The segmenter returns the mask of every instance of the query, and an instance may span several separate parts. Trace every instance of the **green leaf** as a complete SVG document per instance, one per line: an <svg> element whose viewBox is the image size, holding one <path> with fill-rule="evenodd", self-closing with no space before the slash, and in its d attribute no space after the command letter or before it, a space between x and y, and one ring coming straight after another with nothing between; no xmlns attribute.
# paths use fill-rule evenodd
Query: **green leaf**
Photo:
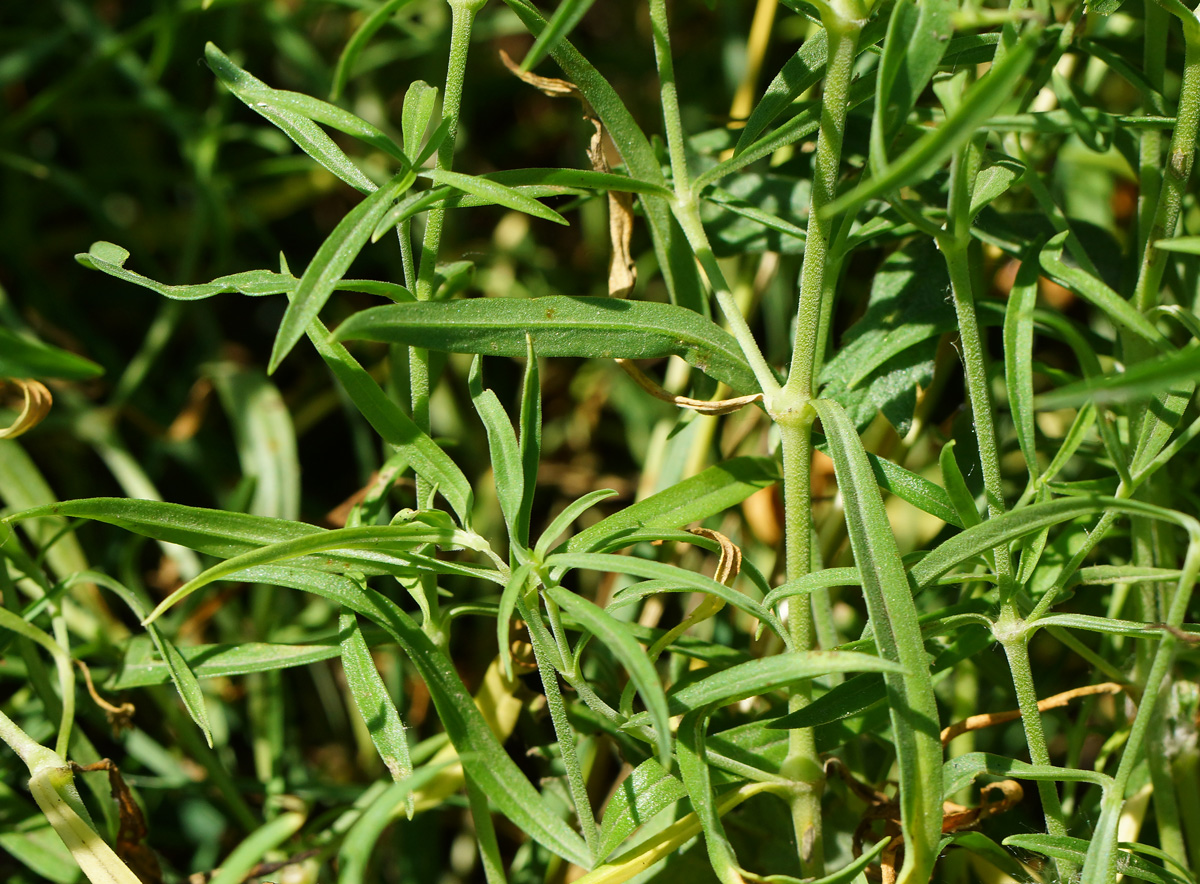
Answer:
<svg viewBox="0 0 1200 884"><path fill-rule="evenodd" d="M867 654L845 651L806 651L755 659L713 673L689 684L668 697L671 715L677 715L701 709L731 704L755 696L761 696L797 683L833 673L867 672L874 673L904 673L900 664Z"/></svg>
<svg viewBox="0 0 1200 884"><path fill-rule="evenodd" d="M418 155L436 108L438 89L419 79L411 84L405 95L402 110L402 134L404 150L413 157Z"/></svg>
<svg viewBox="0 0 1200 884"><path fill-rule="evenodd" d="M418 302L373 308L355 314L337 329L338 339L362 338L447 351L519 357L527 354L528 339L540 357L572 356L646 358L676 355L739 392L756 391L757 383L734 338L711 321L687 309L672 305L607 298L550 296L536 299L482 298L444 302Z"/></svg>
<svg viewBox="0 0 1200 884"><path fill-rule="evenodd" d="M481 357L476 356L472 363L468 380L472 403L484 424L488 441L494 480L500 505L511 536L518 544L518 525L525 492L524 481L524 467L521 450L513 427L507 414L493 391L482 389Z"/></svg>
<svg viewBox="0 0 1200 884"><path fill-rule="evenodd" d="M743 884L744 880L739 872L736 856L721 821L714 798L710 768L705 758L705 733L708 717L706 711L701 709L685 715L679 725L677 748L681 778L686 788L695 814L701 825L710 865L720 884Z"/></svg>
<svg viewBox="0 0 1200 884"><path fill-rule="evenodd" d="M610 856L628 836L670 805L687 795L687 791L679 779L667 772L657 760L649 758L637 766L617 787L607 804L602 822L597 858L602 861Z"/></svg>
<svg viewBox="0 0 1200 884"><path fill-rule="evenodd" d="M1090 844L1088 840L1064 836L1030 833L1008 836L1002 843L1006 846L1028 850L1053 858L1067 860L1077 866L1083 865ZM1127 877L1159 884L1193 884L1193 880L1130 852L1128 848L1138 846L1121 843L1125 849L1118 852L1117 872Z"/></svg>
<svg viewBox="0 0 1200 884"><path fill-rule="evenodd" d="M402 173L363 200L346 214L323 243L308 266L286 310L276 337L267 371L272 373L314 320L340 280L372 234L378 221L390 207L392 202L410 187L414 179L412 173Z"/></svg>
<svg viewBox="0 0 1200 884"><path fill-rule="evenodd" d="M101 241L93 244L89 252L75 255L76 261L84 266L147 288L173 300L198 300L226 293L238 293L249 296L261 296L294 292L300 281L289 274L260 270L246 271L217 278L208 283L172 286L163 284L127 269L123 265L129 254L126 250L111 243ZM370 280L343 280L335 284L335 289L378 294L393 300L413 301L413 296L403 287L392 283Z"/></svg>
<svg viewBox="0 0 1200 884"><path fill-rule="evenodd" d="M245 569L300 558L317 552L361 549L368 552L364 557L369 563L382 563L391 558L405 559L405 552L427 544L471 546L473 536L460 531L438 527L414 521L408 523L317 531L297 538L273 543L233 557L209 568L168 595L150 614L146 621L153 621L178 602L212 582L226 578Z"/></svg>
<svg viewBox="0 0 1200 884"><path fill-rule="evenodd" d="M511 188L536 186L562 189L563 193L586 191L616 191L650 195L668 198L673 196L672 192L663 185L610 172L562 168L529 168L494 172L480 177L485 180L504 185Z"/></svg>
<svg viewBox="0 0 1200 884"><path fill-rule="evenodd" d="M968 215L972 219L982 210L1024 177L1026 167L1018 160L996 151L984 151L984 164L976 177Z"/></svg>
<svg viewBox="0 0 1200 884"><path fill-rule="evenodd" d="M530 542L532 512L541 460L542 400L538 362L531 338L527 338L526 368L523 379L519 420L520 438L520 450L524 487L516 528L516 541L527 548Z"/></svg>
<svg viewBox="0 0 1200 884"><path fill-rule="evenodd" d="M552 548L552 544L560 537L581 514L599 502L617 495L617 491L610 489L598 489L584 495L566 506L553 520L540 537L535 548L535 553L539 556L544 556Z"/></svg>
<svg viewBox="0 0 1200 884"><path fill-rule="evenodd" d="M615 619L593 603L559 586L551 585L545 588L546 595L602 642L624 666L648 710L655 734L659 761L665 770L670 770L672 756L670 724L666 697L654 666L637 640Z"/></svg>
<svg viewBox="0 0 1200 884"><path fill-rule="evenodd" d="M663 586L656 587L656 591L700 591L724 600L728 604L764 622L787 641L787 633L776 616L757 602L709 577L664 563L634 557L600 553L582 553L568 552L548 556L545 564L552 568L581 568L663 580Z"/></svg>
<svg viewBox="0 0 1200 884"><path fill-rule="evenodd" d="M554 13L527 53L521 64L521 71L530 71L540 63L545 57L556 49L558 45L574 28L590 8L594 0L561 0Z"/></svg>
<svg viewBox="0 0 1200 884"><path fill-rule="evenodd" d="M838 400L862 429L881 412L902 436L908 431L915 407L917 387L931 383L938 336L957 327L954 312L944 296L950 284L944 262L931 239L917 239L888 257L873 280L868 310L845 334L836 355L824 366L821 374L822 396Z"/></svg>
<svg viewBox="0 0 1200 884"><path fill-rule="evenodd" d="M498 606L496 624L499 654L505 677L511 680L513 678L512 651L510 639L510 630L513 613L525 592L529 589L529 579L532 572L531 566L526 564L514 569L501 595Z"/></svg>
<svg viewBox="0 0 1200 884"><path fill-rule="evenodd" d="M878 84L871 132L870 161L872 171L879 175L887 165L888 151L895 136L906 123L920 96L937 70L953 32L952 16L958 5L952 0L901 0L893 7L879 65Z"/></svg>
<svg viewBox="0 0 1200 884"><path fill-rule="evenodd" d="M1159 349L1165 344L1164 339L1155 326L1126 300L1099 279L1082 269L1065 263L1061 254L1070 232L1064 231L1047 242L1040 252L1039 260L1043 270L1055 281L1074 292L1102 311L1115 323L1138 335Z"/></svg>
<svg viewBox="0 0 1200 884"><path fill-rule="evenodd" d="M334 340L319 321L314 320L308 330L308 336L355 406L376 432L388 443L404 454L416 473L430 482L448 502L463 526L469 526L473 497L470 482L452 459L391 400L375 380L354 358L341 343Z"/></svg>
<svg viewBox="0 0 1200 884"><path fill-rule="evenodd" d="M373 590L367 589L364 594L378 607L376 613L370 616L397 640L426 684L440 719L466 770L488 797L514 825L555 854L584 867L589 865L589 853L583 839L559 817L516 765L488 726L450 661L433 643L416 622L392 602Z"/></svg>
<svg viewBox="0 0 1200 884"><path fill-rule="evenodd" d="M955 440L950 440L942 448L939 457L943 480L963 526L969 528L982 522L974 497L969 490L963 477L954 454Z"/></svg>
<svg viewBox="0 0 1200 884"><path fill-rule="evenodd" d="M578 533L566 545L571 552L583 552L597 549L616 538L646 528L680 528L692 522L700 521L737 505L757 491L775 484L779 478L778 466L772 458L747 456L726 460L645 499L625 508Z"/></svg>
<svg viewBox="0 0 1200 884"><path fill-rule="evenodd" d="M331 639L298 644L255 642L232 644L210 644L186 646L179 651L197 679L225 677L297 667L337 657L340 651L336 641ZM160 684L172 679L167 662L153 659L146 642L135 637L129 643L117 674L109 686L117 691ZM139 619L147 612L143 609Z"/></svg>
<svg viewBox="0 0 1200 884"><path fill-rule="evenodd" d="M1153 245L1155 249L1171 252L1196 255L1200 253L1200 236L1182 236L1172 238L1156 240Z"/></svg>
<svg viewBox="0 0 1200 884"><path fill-rule="evenodd" d="M20 378L60 378L68 380L84 380L104 374L104 369L99 365L83 357L17 334L4 327L0 327L0 376Z"/></svg>
<svg viewBox="0 0 1200 884"><path fill-rule="evenodd" d="M340 54L335 68L331 90L331 96L334 100L340 97L350 77L353 66L369 41L388 21L394 14L412 0L386 0L365 18L348 41ZM405 139L405 149L411 148L411 142Z"/></svg>
<svg viewBox="0 0 1200 884"><path fill-rule="evenodd" d="M1054 409L1072 407L1088 401L1103 404L1151 399L1180 384L1194 384L1200 376L1200 347L1194 345L1181 350L1171 352L1138 363L1121 372L1083 380L1042 395L1036 401L1037 408Z"/></svg>
<svg viewBox="0 0 1200 884"><path fill-rule="evenodd" d="M783 66L773 79L747 119L734 150L735 156L741 153L755 141L762 132L802 94L818 82L823 73L827 60L827 36L821 29L804 41L798 50Z"/></svg>
<svg viewBox="0 0 1200 884"><path fill-rule="evenodd" d="M294 520L300 516L300 469L296 443L296 432L286 405L279 391L261 371L225 362L209 366L207 372L213 383L232 425L242 467L243 477L254 481L254 493L248 508L251 514Z"/></svg>
<svg viewBox="0 0 1200 884"><path fill-rule="evenodd" d="M429 179L439 185L448 186L505 207L566 226L569 222L559 214L518 191L489 179L436 168L420 171L417 176Z"/></svg>
<svg viewBox="0 0 1200 884"><path fill-rule="evenodd" d="M370 193L376 189L376 184L362 172L318 125L304 115L282 108L267 100L259 100L259 96L265 96L273 90L234 64L210 43L205 51L209 64L226 85L249 107L275 125L304 152L341 180L364 193Z"/></svg>
<svg viewBox="0 0 1200 884"><path fill-rule="evenodd" d="M838 404L824 399L813 402L826 433L840 491L843 496L847 526L857 566L860 572L870 621L881 658L899 663L905 672L884 674L900 772L900 805L906 848L903 877L910 874L916 881L927 877L936 858L940 829L942 794L942 758L937 709L924 645L910 587L869 461L852 423Z"/></svg>
<svg viewBox="0 0 1200 884"><path fill-rule="evenodd" d="M971 752L952 759L945 764L944 781L945 795L948 801L956 793L970 785L976 777L982 774L1038 781L1065 782L1082 782L1098 785L1107 790L1111 787L1113 780L1107 775L1094 771L1033 764L989 753Z"/></svg>
<svg viewBox="0 0 1200 884"><path fill-rule="evenodd" d="M406 729L377 669L353 611L343 608L339 618L339 636L342 664L348 687L373 743L394 781L399 783L411 776L413 771L406 734ZM407 800L407 815L411 820L414 810L413 796L410 791Z"/></svg>
<svg viewBox="0 0 1200 884"><path fill-rule="evenodd" d="M927 177L958 147L971 137L1010 98L1036 53L1041 30L1033 28L1026 33L998 65L993 67L967 90L959 107L937 127L930 130L874 177L830 203L823 211L830 217L850 211L867 201Z"/></svg>
<svg viewBox="0 0 1200 884"><path fill-rule="evenodd" d="M252 870L272 852L298 832L306 819L305 813L286 811L272 819L246 837L222 862L221 867L209 878L210 884L240 884L250 876Z"/></svg>
<svg viewBox="0 0 1200 884"><path fill-rule="evenodd" d="M1019 445L1025 460L1031 482L1036 482L1040 474L1040 466L1037 457L1033 373L1032 364L1034 324L1034 311L1037 299L1037 265L1030 255L1022 262L1009 295L1003 327L1006 389Z"/></svg>
<svg viewBox="0 0 1200 884"><path fill-rule="evenodd" d="M272 88L237 66L210 41L205 48L206 61L223 84L248 106L260 113L266 110L281 112L328 125L360 140L398 160L407 171L413 166L401 149L379 129L366 121L336 106L307 95Z"/></svg>
<svg viewBox="0 0 1200 884"><path fill-rule="evenodd" d="M882 678L875 674L862 674L847 680L811 702L808 706L770 722L767 727L774 729L788 729L819 726L851 717L886 699L887 691Z"/></svg>

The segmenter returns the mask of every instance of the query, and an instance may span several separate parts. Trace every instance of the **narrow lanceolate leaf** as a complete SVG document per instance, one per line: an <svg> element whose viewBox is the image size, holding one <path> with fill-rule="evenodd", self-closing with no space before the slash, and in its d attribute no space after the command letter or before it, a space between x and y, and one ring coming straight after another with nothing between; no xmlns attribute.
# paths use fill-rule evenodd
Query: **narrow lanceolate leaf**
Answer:
<svg viewBox="0 0 1200 884"><path fill-rule="evenodd" d="M738 869L737 859L717 811L712 785L711 771L705 756L705 734L708 716L705 710L697 710L685 715L680 723L677 743L680 775L687 790L695 814L701 825L710 864L720 884L745 884Z"/></svg>
<svg viewBox="0 0 1200 884"><path fill-rule="evenodd" d="M621 537L643 529L676 529L724 511L740 503L752 494L777 482L779 478L778 464L771 458L746 456L729 459L706 469L700 473L619 511L573 536L567 544L567 549L573 552L590 552L612 543L619 543Z"/></svg>
<svg viewBox="0 0 1200 884"><path fill-rule="evenodd" d="M1169 390L1176 385L1192 383L1200 376L1200 348L1194 346L1133 365L1123 372L1092 378L1057 389L1038 398L1037 405L1044 409L1055 409L1076 406L1083 402L1109 403L1152 398Z"/></svg>
<svg viewBox="0 0 1200 884"><path fill-rule="evenodd" d="M626 556L601 553L567 553L554 554L546 559L546 565L556 569L581 568L624 574L663 581L662 586L655 586L655 591L700 591L724 601L732 607L745 612L765 623L787 641L787 633L776 616L761 605L738 591L702 574L682 569L666 563Z"/></svg>
<svg viewBox="0 0 1200 884"><path fill-rule="evenodd" d="M821 29L807 39L773 79L747 119L734 151L736 155L752 144L771 122L791 106L794 100L819 81L827 61L827 36Z"/></svg>
<svg viewBox="0 0 1200 884"><path fill-rule="evenodd" d="M468 380L473 405L483 422L486 430L494 480L501 509L510 534L515 539L525 492L524 481L524 471L520 446L511 422L494 391L482 387L481 358L477 356L473 361Z"/></svg>
<svg viewBox="0 0 1200 884"><path fill-rule="evenodd" d="M354 612L343 608L339 620L339 631L342 665L350 691L375 746L394 781L400 782L411 776L413 771L406 734L406 729L381 677L360 629ZM411 820L415 806L411 791L407 799L407 814Z"/></svg>
<svg viewBox="0 0 1200 884"><path fill-rule="evenodd" d="M927 586L954 567L989 550L1050 526L1110 509L1126 512L1144 512L1135 501L1121 501L1110 498L1085 496L1058 499L1034 504L1002 514L954 536L937 547L911 568L911 576L917 589Z"/></svg>
<svg viewBox="0 0 1200 884"><path fill-rule="evenodd" d="M319 552L334 550L366 550L368 558L379 556L405 558L404 553L428 544L471 545L470 536L456 530L449 530L417 522L384 526L369 526L321 531L298 538L264 546L231 558L208 569L174 591L155 608L145 622L156 620L168 609L203 587L245 569L296 559Z"/></svg>
<svg viewBox="0 0 1200 884"><path fill-rule="evenodd" d="M906 122L920 95L936 71L953 32L952 16L958 5L951 0L901 0L893 8L880 64L870 148L871 169L878 174L886 167L888 150L895 135Z"/></svg>
<svg viewBox="0 0 1200 884"><path fill-rule="evenodd" d="M410 187L414 179L413 173L402 173L370 195L348 212L321 246L305 271L280 324L268 368L269 373L275 369L315 319L333 291L371 235L380 219L388 210L394 200Z"/></svg>
<svg viewBox="0 0 1200 884"><path fill-rule="evenodd" d="M83 380L103 374L103 368L90 360L69 352L19 335L6 328L0 327L0 376L22 378L61 378L69 380Z"/></svg>
<svg viewBox="0 0 1200 884"><path fill-rule="evenodd" d="M209 746L214 745L204 696L200 687L198 677L185 655L153 624L145 629L162 659L162 663L152 663L146 667L151 673L141 672L142 676L151 680L144 683L156 684L169 678L174 685L189 715L203 733ZM89 571L80 573L80 579L87 579L115 593L125 602L136 617L140 620L146 616L147 608L141 597L128 587L103 573ZM125 666L117 681L124 680L127 670ZM161 677L155 678L153 671L158 671ZM131 667L128 674L133 675Z"/></svg>
<svg viewBox="0 0 1200 884"><path fill-rule="evenodd" d="M307 331L310 340L362 415L385 441L404 454L416 473L435 485L454 511L462 525L468 526L473 504L473 494L470 483L455 462L389 398L376 381L354 358L341 343L335 341L319 320L314 320Z"/></svg>
<svg viewBox="0 0 1200 884"><path fill-rule="evenodd" d="M1037 298L1037 263L1027 258L1021 265L1008 299L1003 327L1006 388L1018 441L1029 472L1030 482L1036 482L1041 472L1037 456L1032 356L1033 352L1034 316Z"/></svg>
<svg viewBox="0 0 1200 884"><path fill-rule="evenodd" d="M208 372L233 427L243 476L254 480L254 493L249 506L251 514L287 519L298 519L300 509L300 472L295 429L282 395L260 370L240 367L228 361L212 366Z"/></svg>
<svg viewBox="0 0 1200 884"><path fill-rule="evenodd" d="M853 423L839 405L827 399L814 402L824 428L840 492L844 498L847 526L880 656L900 664L906 672L884 674L900 772L900 803L905 842L905 858L900 881L926 881L936 859L942 819L942 755L936 702L918 619L909 584L874 475Z"/></svg>
<svg viewBox="0 0 1200 884"><path fill-rule="evenodd" d="M299 812L291 811L280 814L250 834L225 858L220 867L209 880L209 884L240 884L249 877L253 869L273 851L294 835L306 821L306 814Z"/></svg>
<svg viewBox="0 0 1200 884"><path fill-rule="evenodd" d="M1101 310L1115 323L1140 336L1157 348L1161 348L1166 342L1155 326L1132 305L1099 279L1081 268L1068 265L1061 254L1070 232L1062 232L1047 242L1039 256L1042 269L1055 281L1074 292Z"/></svg>
<svg viewBox="0 0 1200 884"><path fill-rule="evenodd" d="M840 214L871 199L923 178L932 172L959 146L974 134L1010 97L1036 54L1040 30L1032 29L1017 43L1000 64L993 67L964 94L961 105L936 128L931 130L875 176L833 202L823 210L830 216Z"/></svg>
<svg viewBox="0 0 1200 884"><path fill-rule="evenodd" d="M76 261L84 266L144 287L173 300L199 300L226 293L237 293L253 297L290 293L295 291L300 281L287 273L277 273L266 270L251 270L223 276L206 283L186 285L166 285L123 267L130 255L126 249L112 243L100 241L93 244L88 252L75 254ZM413 296L403 287L394 283L371 280L342 279L335 285L335 289L377 294L395 300L413 300Z"/></svg>
<svg viewBox="0 0 1200 884"><path fill-rule="evenodd" d="M606 859L636 829L653 818L656 814L688 793L678 778L669 773L653 758L649 758L636 767L625 780L620 783L606 805L600 833L600 842L597 853L599 859Z"/></svg>
<svg viewBox="0 0 1200 884"><path fill-rule="evenodd" d="M540 357L565 356L638 359L676 355L740 393L757 391L757 383L734 338L714 323L688 309L672 305L605 298L552 296L534 299L482 298L444 302L419 302L368 309L355 314L338 328L335 335L342 340L360 338L447 351L518 357L526 356L528 339Z"/></svg>
<svg viewBox="0 0 1200 884"><path fill-rule="evenodd" d="M549 54L555 50L560 42L571 32L591 6L594 0L560 0L559 4L544 30L540 33L522 62L521 69L525 71L531 70Z"/></svg>
<svg viewBox="0 0 1200 884"><path fill-rule="evenodd" d="M364 19L343 49L335 68L331 90L331 97L335 99L340 97L349 79L355 63L372 36L381 29L394 14L412 0L386 0ZM409 150L409 144L404 145Z"/></svg>
<svg viewBox="0 0 1200 884"><path fill-rule="evenodd" d="M364 595L376 605L376 611L370 616L396 639L426 684L440 719L467 772L504 815L520 830L557 855L584 868L589 865L589 852L582 838L567 825L524 775L502 746L466 689L449 659L433 643L412 618L392 602L373 590L367 589Z"/></svg>
<svg viewBox="0 0 1200 884"><path fill-rule="evenodd" d="M672 757L670 724L666 697L656 671L644 649L622 624L593 603L559 586L548 586L545 591L548 597L601 641L626 668L647 708L655 734L659 760L664 769L670 770Z"/></svg>
<svg viewBox="0 0 1200 884"><path fill-rule="evenodd" d="M438 89L422 81L415 81L410 86L405 95L402 111L402 129L403 145L407 154L414 157L418 155L436 108Z"/></svg>
<svg viewBox="0 0 1200 884"><path fill-rule="evenodd" d="M337 106L304 94L271 88L235 64L210 41L205 48L206 61L222 82L245 104L260 113L273 112L293 115L300 118L327 125L364 142L398 160L406 170L411 168L411 164L400 147L372 124Z"/></svg>
<svg viewBox="0 0 1200 884"><path fill-rule="evenodd" d="M542 398L538 360L532 344L532 338L527 338L526 370L523 378L519 422L520 438L519 442L524 486L516 527L516 541L526 547L530 544L532 511L541 459L542 433Z"/></svg>
<svg viewBox="0 0 1200 884"><path fill-rule="evenodd" d="M558 213L548 208L536 200L498 182L483 178L442 169L428 169L418 173L420 177L427 178L437 184L452 187L465 193L473 195L499 205L565 226L569 223Z"/></svg>

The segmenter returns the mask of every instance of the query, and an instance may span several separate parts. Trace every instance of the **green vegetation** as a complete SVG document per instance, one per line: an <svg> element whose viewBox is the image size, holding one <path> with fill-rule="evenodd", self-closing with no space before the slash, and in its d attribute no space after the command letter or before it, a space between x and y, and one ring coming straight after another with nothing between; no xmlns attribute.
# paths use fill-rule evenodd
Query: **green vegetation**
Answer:
<svg viewBox="0 0 1200 884"><path fill-rule="evenodd" d="M1195 882L1200 869L1199 625L1191 599L1200 566L1194 395L1200 362L1200 212L1190 178L1200 116L1200 19L1178 0L958 4L949 0L784 0L533 5L525 0L348 0L287 3L56 0L9 11L0 38L0 375L6 378L0 436L0 736L10 749L0 790L0 877L13 884L510 882L514 884L1064 881Z"/></svg>

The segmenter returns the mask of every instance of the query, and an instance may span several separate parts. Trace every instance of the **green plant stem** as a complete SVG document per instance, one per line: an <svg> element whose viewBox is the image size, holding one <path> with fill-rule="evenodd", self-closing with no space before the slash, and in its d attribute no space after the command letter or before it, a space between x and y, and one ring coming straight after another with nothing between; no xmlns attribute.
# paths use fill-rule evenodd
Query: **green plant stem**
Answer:
<svg viewBox="0 0 1200 884"><path fill-rule="evenodd" d="M447 133L437 152L435 164L438 169L449 169L452 164L472 25L476 13L486 0L449 0L451 11L451 38L445 88L443 93L442 118L449 123ZM435 208L429 211L423 236L416 282L413 293L418 300L430 300L434 294L436 264L443 230L445 209ZM409 378L412 419L419 429L428 434L431 429L429 401L431 389L428 351L422 348L409 347ZM445 648L448 637L442 625L436 583L432 575L422 574L420 578L420 590L431 614L422 627L439 647ZM428 481L417 475L416 480L417 507L423 506L431 490ZM411 257L411 253L405 261L406 283Z"/></svg>
<svg viewBox="0 0 1200 884"><path fill-rule="evenodd" d="M1009 604L1004 608L995 626L998 637L1011 635L1011 638L999 638L1007 655L1032 765L1051 765L1040 713L1037 707L1038 699L1028 651L1028 643L1032 633L1027 633L1014 605ZM1047 834L1054 836L1065 836L1068 832L1056 783L1048 781L1038 781L1037 786L1045 817ZM1062 880L1068 880L1071 870L1060 860L1055 861Z"/></svg>
<svg viewBox="0 0 1200 884"><path fill-rule="evenodd" d="M558 673L562 668L562 652L546 644L544 624L538 624L542 628L530 627L529 632L545 696L566 772L568 784L584 839L594 859L598 859L599 833L577 752L575 731L569 723L565 703L558 680ZM541 615L522 599L518 604L521 616L529 623Z"/></svg>
<svg viewBox="0 0 1200 884"><path fill-rule="evenodd" d="M829 294L824 284L829 240L835 219L824 217L822 210L835 196L840 169L849 91L858 41L863 23L860 17L843 18L830 8L821 15L829 43L826 77L824 82L821 118L815 153L811 200L801 274L795 346L785 390L790 394L812 399L814 395L815 370L824 350L822 315L827 312L823 302Z"/></svg>
<svg viewBox="0 0 1200 884"><path fill-rule="evenodd" d="M802 411L776 416L781 435L785 521L785 556L787 580L792 581L810 572L812 552L811 486L812 434L815 412L807 407ZM825 782L824 772L816 746L814 730L810 728L791 728L788 733L788 751L780 770L781 775L793 783L789 799L803 876L823 875L823 830L820 804ZM815 632L812 605L806 597L789 600L787 625L796 650L802 653L814 647ZM804 683L793 688L789 695L789 712L799 711L811 702L811 685Z"/></svg>
<svg viewBox="0 0 1200 884"><path fill-rule="evenodd" d="M778 396L781 389L774 372L766 360L751 330L713 253L701 221L697 202L693 199L686 202L675 201L672 205L673 212L706 276L731 333L738 342L758 382L765 401L769 403Z"/></svg>
<svg viewBox="0 0 1200 884"><path fill-rule="evenodd" d="M1112 785L1101 801L1101 814L1083 868L1083 881L1114 882L1117 872L1117 823L1120 817L1129 780L1142 758L1142 750L1153 719L1159 713L1157 709L1162 687L1166 680L1178 642L1175 632L1183 622L1200 570L1200 524L1185 516L1189 535L1189 546L1179 581L1166 616L1164 629L1138 705L1138 709Z"/></svg>
<svg viewBox="0 0 1200 884"><path fill-rule="evenodd" d="M674 187L677 200L684 203L691 202L690 174L687 167L684 132L682 125L670 46L668 18L666 8L666 0L650 0L649 6L656 62L660 81L660 92Z"/></svg>
<svg viewBox="0 0 1200 884"><path fill-rule="evenodd" d="M808 403L815 394L815 374L825 348L824 335L828 334L834 287L826 284L829 243L836 219L823 217L821 210L835 197L840 168L849 91L858 41L865 17L861 8L822 7L822 20L829 44L822 108L815 155L812 193L800 285L795 345L788 379L779 396L768 398L768 410L780 428L785 518L785 553L787 581L797 580L810 572L812 559L811 436L815 415ZM789 798L803 875L816 877L824 873L824 848L820 802L826 781L811 728L790 729L788 752L779 772L794 784ZM805 652L814 648L816 632L811 601L795 600L789 604L787 623L796 651ZM806 684L795 687L789 695L789 712L804 708L811 700L811 687Z"/></svg>
<svg viewBox="0 0 1200 884"><path fill-rule="evenodd" d="M1192 12L1178 3L1163 3L1168 10L1179 17L1182 22L1185 46L1185 61L1175 126L1170 143L1167 163L1153 221L1148 232L1133 303L1140 310L1148 310L1157 303L1159 289L1169 253L1154 247L1156 240L1172 236L1177 225L1184 194L1191 174L1195 153L1194 145L1200 126L1200 23Z"/></svg>

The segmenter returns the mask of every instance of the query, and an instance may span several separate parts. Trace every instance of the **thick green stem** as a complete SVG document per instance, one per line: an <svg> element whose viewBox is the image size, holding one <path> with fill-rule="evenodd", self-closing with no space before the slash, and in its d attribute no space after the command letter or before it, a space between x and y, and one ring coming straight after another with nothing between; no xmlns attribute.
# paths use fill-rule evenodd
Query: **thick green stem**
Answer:
<svg viewBox="0 0 1200 884"><path fill-rule="evenodd" d="M670 44L666 0L650 0L650 14L656 61L660 82L660 91L674 187L678 199L682 202L689 202L691 197L690 177L686 161L685 141L678 100Z"/></svg>
<svg viewBox="0 0 1200 884"><path fill-rule="evenodd" d="M815 395L814 374L825 344L821 337L824 302L827 295L825 280L828 246L834 219L825 217L821 210L834 198L839 175L849 91L862 21L857 18L849 20L841 18L833 10L826 10L823 20L829 43L827 67L823 90L822 112L815 153L811 202L801 274L795 346L789 375L785 389L791 394L809 398Z"/></svg>
<svg viewBox="0 0 1200 884"><path fill-rule="evenodd" d="M1185 190L1191 174L1195 153L1194 145L1200 126L1200 24L1193 13L1181 6L1177 11L1171 3L1167 8L1179 16L1182 23L1185 43L1185 61L1175 128L1171 139L1167 164L1155 214L1147 236L1138 281L1133 300L1135 307L1144 311L1158 303L1158 292L1169 254L1153 246L1157 240L1172 236L1177 224Z"/></svg>
<svg viewBox="0 0 1200 884"><path fill-rule="evenodd" d="M785 523L785 556L787 581L793 581L809 573L812 555L811 485L812 431L815 413L806 405L802 411L776 416L780 428L783 468ZM823 841L820 803L825 780L812 728L794 728L789 731L788 753L779 773L793 783L790 801L802 872L806 877L823 875ZM812 607L807 598L796 598L788 603L787 625L796 650L803 653L813 648L815 635ZM797 711L811 703L811 686L806 683L794 687L789 697L789 711Z"/></svg>
<svg viewBox="0 0 1200 884"><path fill-rule="evenodd" d="M1040 714L1037 707L1038 699L1028 652L1029 634L1013 605L1007 605L995 626L1007 656L1032 764L1039 765L1051 765ZM1037 786L1045 817L1047 834L1057 836L1067 835L1067 827L1056 785L1052 782L1038 781ZM1070 874L1061 861L1055 860L1061 879L1066 881ZM1015 632L1011 638L1001 637Z"/></svg>

